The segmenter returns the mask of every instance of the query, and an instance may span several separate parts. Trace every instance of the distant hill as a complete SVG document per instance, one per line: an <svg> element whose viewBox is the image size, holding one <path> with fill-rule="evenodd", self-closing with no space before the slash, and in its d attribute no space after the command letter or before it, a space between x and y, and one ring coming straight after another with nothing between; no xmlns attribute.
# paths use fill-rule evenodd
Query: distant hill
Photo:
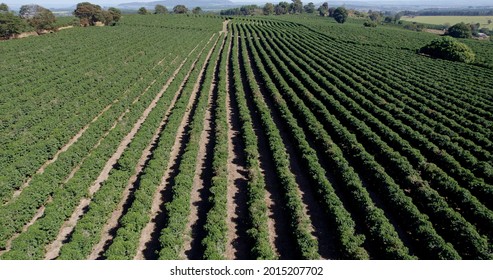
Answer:
<svg viewBox="0 0 493 280"><path fill-rule="evenodd" d="M228 0L211 0L213 1L207 0L166 0L164 1L142 2L137 2L123 3L118 5L119 8L126 9L139 9L140 7L144 7L148 9L154 9L155 6L159 4L169 8L172 8L177 5L184 5L190 8L196 7L200 7L203 9L219 9L227 7L235 6L239 5Z"/></svg>

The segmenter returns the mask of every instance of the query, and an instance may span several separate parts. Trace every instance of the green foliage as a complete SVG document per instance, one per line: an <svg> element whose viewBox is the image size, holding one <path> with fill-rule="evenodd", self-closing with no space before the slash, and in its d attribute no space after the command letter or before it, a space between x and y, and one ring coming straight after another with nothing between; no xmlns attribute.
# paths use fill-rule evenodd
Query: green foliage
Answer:
<svg viewBox="0 0 493 280"><path fill-rule="evenodd" d="M8 12L9 10L9 9L8 5L4 3L0 3L0 12Z"/></svg>
<svg viewBox="0 0 493 280"><path fill-rule="evenodd" d="M173 9L173 13L178 14L186 14L188 12L188 8L186 6L182 5L176 5Z"/></svg>
<svg viewBox="0 0 493 280"><path fill-rule="evenodd" d="M104 21L104 17L102 8L98 5L95 5L88 2L81 2L83 3L78 3L75 10L74 10L73 14L80 19L80 24L83 26L94 26L98 21L100 22Z"/></svg>
<svg viewBox="0 0 493 280"><path fill-rule="evenodd" d="M448 35L455 38L470 38L472 37L472 33L470 25L464 24L466 23L460 22L462 23L458 23L450 27L447 31L447 35Z"/></svg>
<svg viewBox="0 0 493 280"><path fill-rule="evenodd" d="M27 29L26 24L20 17L16 16L12 13L8 12L3 12L1 13L0 14L0 37L3 38L9 38L14 35L23 32Z"/></svg>
<svg viewBox="0 0 493 280"><path fill-rule="evenodd" d="M271 3L266 3L263 8L263 14L266 15L272 15L274 12L274 5Z"/></svg>
<svg viewBox="0 0 493 280"><path fill-rule="evenodd" d="M457 41L450 37L442 37L434 40L425 46L419 49L419 53L427 54L433 57L449 60L467 63L472 63L475 59L475 55L473 51L465 44Z"/></svg>
<svg viewBox="0 0 493 280"><path fill-rule="evenodd" d="M363 25L366 27L373 27L373 28L377 27L377 23L373 21L365 21Z"/></svg>
<svg viewBox="0 0 493 280"><path fill-rule="evenodd" d="M155 6L155 10L154 14L166 14L168 13L168 9L164 6L159 4Z"/></svg>
<svg viewBox="0 0 493 280"><path fill-rule="evenodd" d="M55 29L56 25L56 19L52 12L47 9L37 5L30 5L30 8L25 8L23 12L23 8L26 6L21 7L21 11L20 16L26 19L29 24L37 31L47 30L51 30Z"/></svg>
<svg viewBox="0 0 493 280"><path fill-rule="evenodd" d="M274 10L276 15L284 15L289 13L290 11L290 5L289 3L285 1L281 1L276 5L275 6Z"/></svg>
<svg viewBox="0 0 493 280"><path fill-rule="evenodd" d="M346 22L346 21L348 17L348 11L343 7L339 7L335 9L333 15L334 18L337 22L342 24L342 23Z"/></svg>
<svg viewBox="0 0 493 280"><path fill-rule="evenodd" d="M319 15L325 17L325 16L329 16L329 7L327 2L324 2L320 7L319 5L318 12L319 10Z"/></svg>
<svg viewBox="0 0 493 280"><path fill-rule="evenodd" d="M197 166L198 136L202 133L205 110L211 110L211 175L202 240L196 240L207 259L223 259L227 240L226 214L228 127L225 95L228 89L244 147L246 185L245 190L247 211L245 223L251 259L277 259L270 241L266 203L267 189L263 173L257 133L262 133L267 143L264 155L271 156L281 204L286 215L291 246L299 258L320 258L324 236L314 234L312 207L319 207L322 220L328 224L335 255L345 259L492 259L493 221L493 142L491 138L491 69L419 56L415 53L422 43L438 38L433 34L412 32L390 25L364 29L364 19L349 18L343 26L331 19L300 15L273 20L264 18L239 17L231 20L223 47L218 42L208 62L206 56L221 29L223 18L214 16L172 17L127 15L118 28L76 28L56 35L1 42L0 85L1 109L0 144L0 248L4 249L13 236L12 247L1 255L2 259L44 259L46 245L52 242L82 199L92 201L61 248L60 259L85 259L99 241L104 227L118 205L123 202L128 203L104 257L111 259L133 259L143 230L154 216L150 215L152 200L161 198L157 189L161 184L185 112L190 112L188 137L164 211L168 218L160 237L161 245L160 258L177 259L183 248L187 218L190 213L190 191ZM128 133L134 136L97 192L87 192ZM478 40L466 40L477 56L488 59L492 43ZM309 181L302 189L317 199L313 205L306 205L296 175L301 175ZM461 50L451 38L439 38L435 48ZM197 98L191 109L187 106L196 81L200 81ZM22 229L42 207L45 212L26 231ZM82 129L82 134L67 150L56 153ZM146 119L141 119L144 111L162 93ZM29 185L14 199L13 194L29 179ZM121 193L129 186L133 187L127 200ZM207 107L207 96L212 92L212 107ZM139 120L145 120L137 131L131 132ZM204 75L198 75L203 66L207 67ZM43 173L36 171L46 162ZM301 167L292 170L293 162Z"/></svg>
<svg viewBox="0 0 493 280"><path fill-rule="evenodd" d="M198 14L202 13L202 9L200 7L196 7L192 9L192 13L197 15Z"/></svg>
<svg viewBox="0 0 493 280"><path fill-rule="evenodd" d="M292 0L292 3L290 5L290 13L293 14L299 14L303 13L303 5L301 1L302 0Z"/></svg>
<svg viewBox="0 0 493 280"><path fill-rule="evenodd" d="M114 25L118 22L119 22L122 16L122 14L121 10L118 9L113 7L111 7L107 10L109 11L103 11L104 20L104 24L107 25Z"/></svg>
<svg viewBox="0 0 493 280"><path fill-rule="evenodd" d="M139 8L137 13L140 15L145 15L149 14L149 13L145 7L141 7Z"/></svg>
<svg viewBox="0 0 493 280"><path fill-rule="evenodd" d="M307 13L311 14L315 13L316 9L316 8L313 2L309 2L308 4L304 6L304 11Z"/></svg>

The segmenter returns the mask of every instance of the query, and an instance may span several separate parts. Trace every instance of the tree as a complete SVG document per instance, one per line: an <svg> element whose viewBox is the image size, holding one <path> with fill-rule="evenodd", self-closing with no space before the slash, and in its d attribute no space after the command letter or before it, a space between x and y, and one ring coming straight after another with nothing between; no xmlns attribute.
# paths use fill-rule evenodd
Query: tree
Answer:
<svg viewBox="0 0 493 280"><path fill-rule="evenodd" d="M457 61L466 63L470 63L474 62L475 58L475 54L468 46L463 43L457 41L451 37L445 36L434 40L422 48L417 52L429 55L433 57L438 58L454 61Z"/></svg>
<svg viewBox="0 0 493 280"><path fill-rule="evenodd" d="M186 6L182 5L177 5L173 8L173 12L176 14L184 14L188 12L188 8Z"/></svg>
<svg viewBox="0 0 493 280"><path fill-rule="evenodd" d="M306 13L310 13L310 14L314 13L316 8L315 7L314 3L312 2L308 3L308 4L304 6L304 10Z"/></svg>
<svg viewBox="0 0 493 280"><path fill-rule="evenodd" d="M289 12L290 4L288 2L284 2L284 1L282 2L278 2L280 3L275 6L275 11L276 15L281 15L286 14Z"/></svg>
<svg viewBox="0 0 493 280"><path fill-rule="evenodd" d="M118 9L113 7L110 7L107 11L111 13L113 17L113 21L114 23L118 22L121 18L122 17L122 13L121 10Z"/></svg>
<svg viewBox="0 0 493 280"><path fill-rule="evenodd" d="M472 36L472 32L470 26L466 24L463 22L462 22L454 25L449 28L446 34L455 38L471 38Z"/></svg>
<svg viewBox="0 0 493 280"><path fill-rule="evenodd" d="M155 10L154 14L166 14L168 13L168 9L164 6L159 4L155 6Z"/></svg>
<svg viewBox="0 0 493 280"><path fill-rule="evenodd" d="M111 7L113 8L109 8L108 11L103 11L104 24L108 26L110 25L114 25L120 20L121 16L121 12L119 9L115 8Z"/></svg>
<svg viewBox="0 0 493 280"><path fill-rule="evenodd" d="M36 5L36 10L33 15L29 18L28 17L27 21L38 33L43 30L51 30L55 29L55 25L56 19L52 12L49 10L43 7Z"/></svg>
<svg viewBox="0 0 493 280"><path fill-rule="evenodd" d="M8 5L4 3L0 3L0 12L8 12L9 10L9 9Z"/></svg>
<svg viewBox="0 0 493 280"><path fill-rule="evenodd" d="M402 13L400 12L398 13L394 16L394 23L398 22L401 18L402 17Z"/></svg>
<svg viewBox="0 0 493 280"><path fill-rule="evenodd" d="M327 2L325 2L318 8L319 14L320 16L324 16L324 17L329 15L329 7Z"/></svg>
<svg viewBox="0 0 493 280"><path fill-rule="evenodd" d="M5 38L9 38L13 35L23 33L26 29L26 23L19 17L10 12L1 12L0 15L0 37Z"/></svg>
<svg viewBox="0 0 493 280"><path fill-rule="evenodd" d="M302 4L301 0L292 0L292 2L290 6L290 12L294 14L299 14L303 12L303 2Z"/></svg>
<svg viewBox="0 0 493 280"><path fill-rule="evenodd" d="M384 20L385 23L392 23L393 21L393 17L389 16L386 16Z"/></svg>
<svg viewBox="0 0 493 280"><path fill-rule="evenodd" d="M347 20L348 15L348 11L343 7L339 7L335 9L333 16L334 18L337 22L342 24L343 23Z"/></svg>
<svg viewBox="0 0 493 280"><path fill-rule="evenodd" d="M195 7L194 9L193 7L192 13L194 14L198 14L202 13L202 9L199 7Z"/></svg>
<svg viewBox="0 0 493 280"><path fill-rule="evenodd" d="M55 25L56 19L51 11L41 6L34 4L20 6L19 15L22 19L25 19L27 23L35 29L38 33L43 30L51 30L55 29Z"/></svg>
<svg viewBox="0 0 493 280"><path fill-rule="evenodd" d="M147 15L148 13L147 9L144 7L140 7L138 10L138 14L143 15Z"/></svg>
<svg viewBox="0 0 493 280"><path fill-rule="evenodd" d="M33 4L28 4L30 5L25 5L21 6L19 12L19 16L24 19L28 19L34 17L40 7L39 5Z"/></svg>
<svg viewBox="0 0 493 280"><path fill-rule="evenodd" d="M247 16L248 15L252 16L255 15L255 11L260 8L256 5L245 5L240 7L240 14L243 15Z"/></svg>
<svg viewBox="0 0 493 280"><path fill-rule="evenodd" d="M332 7L328 9L328 15L329 17L333 17L334 16L334 12L336 8Z"/></svg>
<svg viewBox="0 0 493 280"><path fill-rule="evenodd" d="M274 12L274 5L271 3L266 3L263 8L263 11L264 15L272 15Z"/></svg>
<svg viewBox="0 0 493 280"><path fill-rule="evenodd" d="M76 9L73 11L74 16L78 17L80 20L81 25L86 26L90 25L93 26L99 21L103 21L104 19L103 12L102 8L98 5L95 5L88 2L77 3Z"/></svg>
<svg viewBox="0 0 493 280"><path fill-rule="evenodd" d="M368 12L370 20L375 22L379 22L382 16L383 15L379 12L369 10L371 11Z"/></svg>
<svg viewBox="0 0 493 280"><path fill-rule="evenodd" d="M492 20L490 19L486 22L489 24L493 23L492 22Z"/></svg>

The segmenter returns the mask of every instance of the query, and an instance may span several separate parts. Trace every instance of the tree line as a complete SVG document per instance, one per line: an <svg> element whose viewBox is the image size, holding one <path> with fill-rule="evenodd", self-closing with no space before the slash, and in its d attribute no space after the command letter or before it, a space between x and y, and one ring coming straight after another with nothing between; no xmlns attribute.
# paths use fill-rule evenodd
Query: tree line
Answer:
<svg viewBox="0 0 493 280"><path fill-rule="evenodd" d="M11 10L5 3L0 3L0 38L8 39L12 38L21 33L30 31L34 31L40 34L57 31L57 20L53 13L48 9L36 4L23 5L17 13ZM99 5L95 5L88 2L83 2L78 4L72 14L77 17L81 26L94 26L99 22L105 25L115 25L120 19L122 14L120 10L115 8L110 8L107 10L102 9Z"/></svg>
<svg viewBox="0 0 493 280"><path fill-rule="evenodd" d="M404 15L409 16L493 16L493 9L426 9L428 10L414 11L403 11Z"/></svg>
<svg viewBox="0 0 493 280"><path fill-rule="evenodd" d="M177 5L172 9L172 13L177 14L185 14L189 12L189 9L184 5ZM166 7L159 4L155 6L153 14L166 14L170 13ZM137 12L137 13L141 15L145 15L152 14L152 12L148 10L144 7L140 7ZM191 10L193 14L199 14L203 12L202 8L200 7L196 7Z"/></svg>
<svg viewBox="0 0 493 280"><path fill-rule="evenodd" d="M306 13L311 14L318 12L320 16L333 17L338 23L344 23L348 17L348 10L344 7L332 8L334 7L329 8L328 2L325 2L317 8L313 2L310 2L304 6L302 0L292 0L291 4L283 0L277 4L267 3L262 7L257 5L245 5L238 8L227 9L219 11L221 15L239 16L258 15L275 15L298 14Z"/></svg>

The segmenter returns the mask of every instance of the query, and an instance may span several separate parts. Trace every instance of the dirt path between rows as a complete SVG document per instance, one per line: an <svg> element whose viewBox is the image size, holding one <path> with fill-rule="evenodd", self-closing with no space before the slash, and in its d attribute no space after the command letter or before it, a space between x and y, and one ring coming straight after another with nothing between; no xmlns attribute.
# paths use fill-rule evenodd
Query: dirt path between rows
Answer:
<svg viewBox="0 0 493 280"><path fill-rule="evenodd" d="M132 140L142 124L147 118L149 114L155 107L165 91L160 91L152 101L150 105L146 108L141 116L135 124L132 129L124 138L113 155L106 163L103 169L98 177L89 189L89 198L82 199L78 206L68 221L65 222L55 241L46 247L47 252L45 256L46 259L52 259L57 257L63 242L66 238L73 230L78 220L83 214L85 209L89 204L93 195L98 191L102 183L107 179L110 172L129 144ZM150 88L148 87L146 91Z"/></svg>
<svg viewBox="0 0 493 280"><path fill-rule="evenodd" d="M247 177L248 171L246 167L246 159L243 151L245 148L241 135L241 129L238 112L231 95L234 90L231 79L230 59L232 48L232 41L229 42L226 66L227 75L226 84L226 108L228 128L228 148L227 171L228 176L227 180L228 184L227 195L227 223L228 229L225 256L227 260L238 259L248 259L249 254L248 241L246 237L247 226L246 222L248 219L247 193L248 179Z"/></svg>
<svg viewBox="0 0 493 280"><path fill-rule="evenodd" d="M91 253L88 258L93 260L99 258L103 252L103 250L108 242L111 242L112 238L111 232L115 230L118 225L119 220L123 213L125 204L126 204L138 178L142 173L143 169L145 166L152 153L152 147L156 144L160 134L167 122L171 111L174 106L179 95L175 94L169 105L169 106L165 113L163 118L155 132L150 142L143 152L135 169L134 175L131 176L123 193L122 198L117 207L113 212L110 218L103 228L99 243L94 246ZM191 55L198 47L198 44L187 56L173 73L162 88L160 92L164 93L170 85Z"/></svg>
<svg viewBox="0 0 493 280"><path fill-rule="evenodd" d="M208 203L207 199L212 177L212 158L213 154L215 129L212 118L213 114L215 98L215 92L217 92L217 78L219 55L217 60L214 63L213 70L213 76L212 84L208 93L207 108L205 112L203 126L198 143L199 147L196 160L196 165L190 199L190 212L185 230L183 251L181 255L185 258L190 259L200 259L202 254L200 242L204 235L203 228L206 219L207 213L206 207ZM225 44L225 38L224 36L220 48L220 53L223 49Z"/></svg>
<svg viewBox="0 0 493 280"><path fill-rule="evenodd" d="M166 171L165 171L160 184L157 188L154 197L151 208L149 223L145 226L141 234L136 254L134 259L139 260L145 259L145 252L152 239L152 236L156 229L158 220L155 218L160 215L161 208L164 203L162 195L160 195L170 188L169 183L171 175L173 171L172 167L175 166L178 159L178 155L181 147L185 132L185 128L189 120L190 113L194 102L197 91L194 86L194 89L190 95L186 110L178 129L176 138L171 151ZM179 88L178 93L182 92L187 81L191 73L195 67L200 57L200 53L190 69ZM208 42L204 47L201 52L202 53L206 46L211 42L215 35L212 35ZM204 64L198 78L199 80L204 70L205 64ZM208 60L213 49L213 46L207 57L206 61Z"/></svg>
<svg viewBox="0 0 493 280"><path fill-rule="evenodd" d="M231 20L226 20L222 22L224 23L223 24L222 31L220 31L220 34L226 34L228 31L227 27L230 21Z"/></svg>

